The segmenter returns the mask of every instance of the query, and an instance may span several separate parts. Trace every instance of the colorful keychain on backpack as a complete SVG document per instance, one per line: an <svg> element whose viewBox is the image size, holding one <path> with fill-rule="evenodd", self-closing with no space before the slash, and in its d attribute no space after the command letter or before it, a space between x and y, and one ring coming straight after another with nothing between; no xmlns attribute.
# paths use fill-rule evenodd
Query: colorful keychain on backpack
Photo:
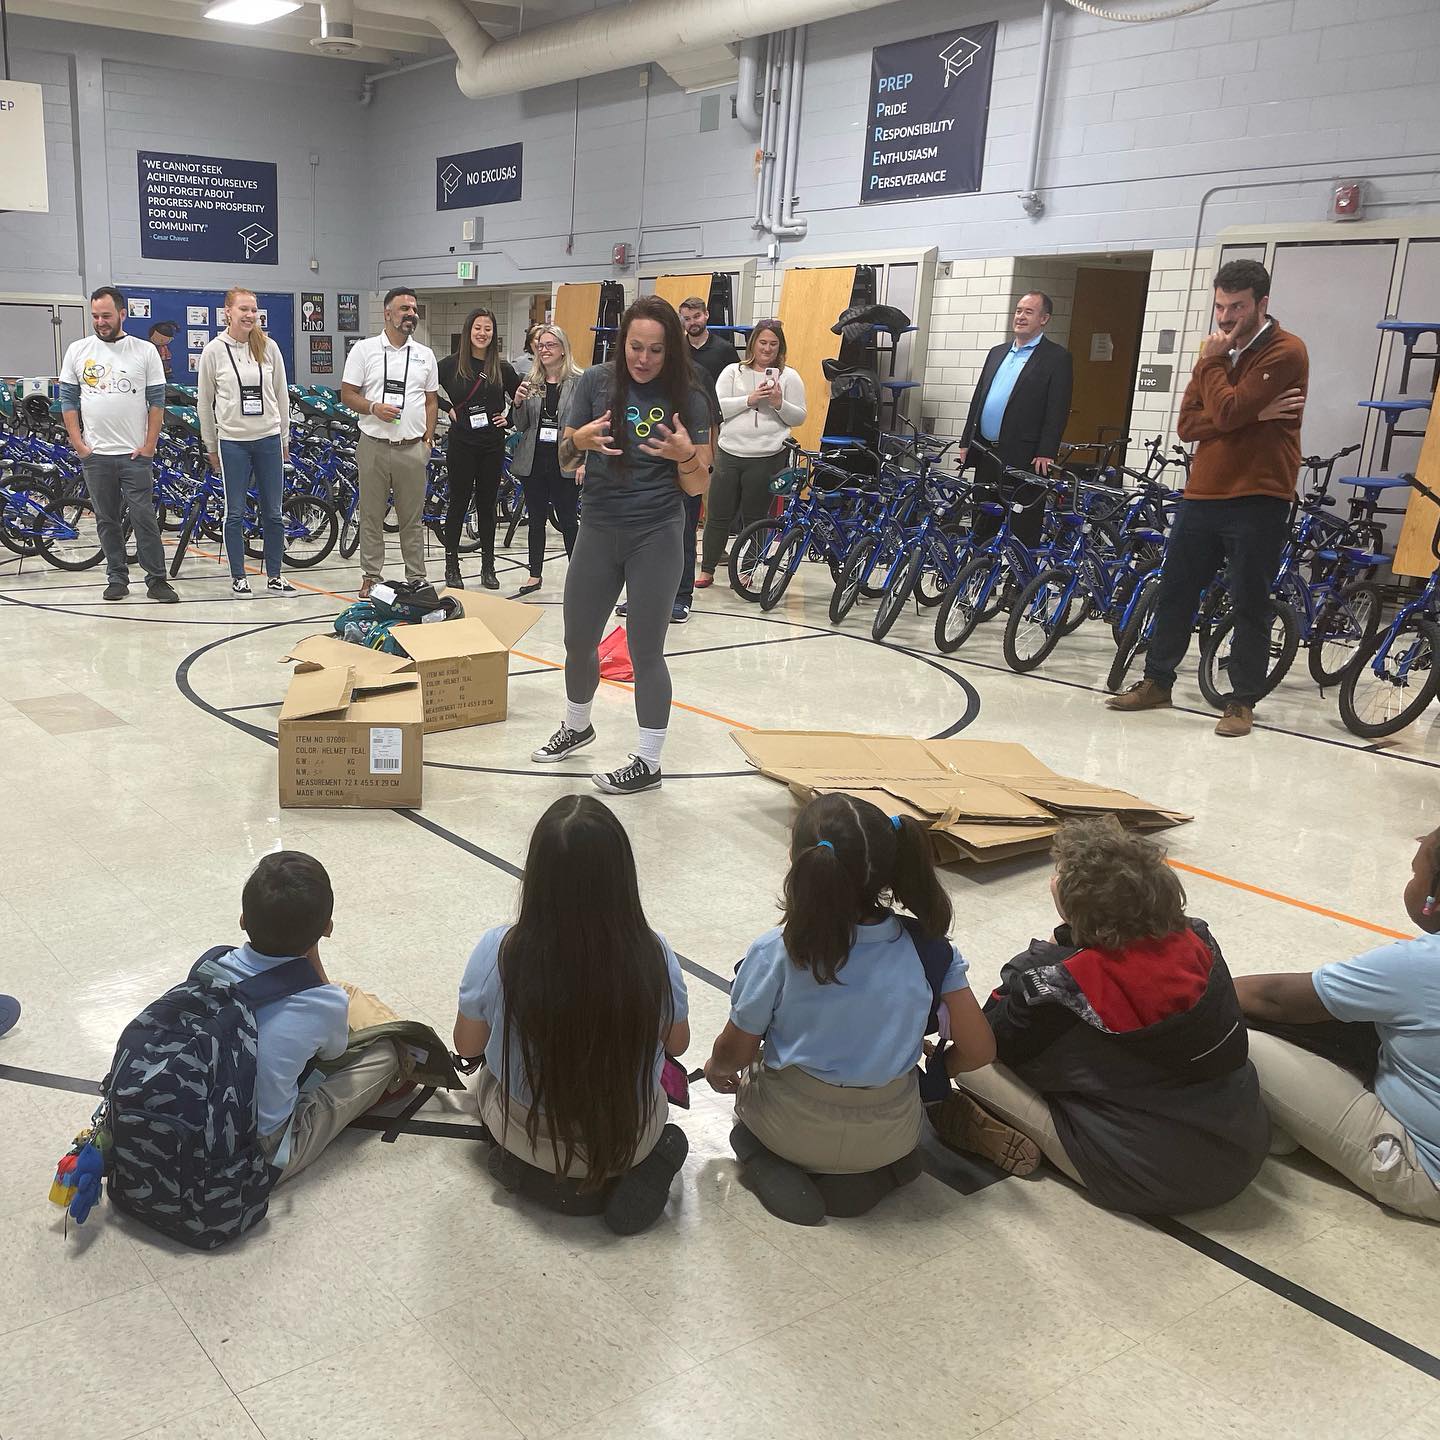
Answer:
<svg viewBox="0 0 1440 1440"><path fill-rule="evenodd" d="M73 1217L78 1225L83 1225L100 1196L101 1183L104 1174L105 1152L110 1143L110 1136L103 1126L104 1104L95 1113L90 1124L78 1133L69 1151L59 1160L49 1193L50 1202L66 1210L65 1232L68 1236L68 1220Z"/></svg>

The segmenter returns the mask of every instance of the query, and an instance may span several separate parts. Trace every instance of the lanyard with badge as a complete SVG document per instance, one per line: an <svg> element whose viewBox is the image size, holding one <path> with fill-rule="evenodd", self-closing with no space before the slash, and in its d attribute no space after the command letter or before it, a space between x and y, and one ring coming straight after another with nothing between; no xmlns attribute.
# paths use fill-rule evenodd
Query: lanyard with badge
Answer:
<svg viewBox="0 0 1440 1440"><path fill-rule="evenodd" d="M546 412L551 403L551 385L546 382L542 404L542 411L537 433L537 442L557 445L559 436L558 414ZM554 386L555 406L558 411L559 384Z"/></svg>
<svg viewBox="0 0 1440 1440"><path fill-rule="evenodd" d="M388 362L389 348L382 348L382 403L403 409L408 385L408 377L412 352L408 342L405 348L405 369L402 377L393 378L388 375Z"/></svg>
<svg viewBox="0 0 1440 1440"><path fill-rule="evenodd" d="M234 372L239 393L240 403L240 412L243 417L252 418L262 416L264 412L263 387L263 366L257 361L257 384L247 384L243 382L233 348L227 341L225 348Z"/></svg>

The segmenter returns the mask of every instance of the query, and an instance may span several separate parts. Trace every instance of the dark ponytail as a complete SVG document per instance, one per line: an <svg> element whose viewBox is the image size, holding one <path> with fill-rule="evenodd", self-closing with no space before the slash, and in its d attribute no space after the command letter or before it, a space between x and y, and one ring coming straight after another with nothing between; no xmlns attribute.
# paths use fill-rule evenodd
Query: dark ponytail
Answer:
<svg viewBox="0 0 1440 1440"><path fill-rule="evenodd" d="M792 963L811 972L818 984L836 983L856 939L856 925L874 916L892 899L914 914L928 938L941 938L949 932L953 910L936 874L924 828L911 818L889 816L869 802L844 794L827 794L812 800L797 817L792 834L791 865L783 886L783 941Z"/></svg>

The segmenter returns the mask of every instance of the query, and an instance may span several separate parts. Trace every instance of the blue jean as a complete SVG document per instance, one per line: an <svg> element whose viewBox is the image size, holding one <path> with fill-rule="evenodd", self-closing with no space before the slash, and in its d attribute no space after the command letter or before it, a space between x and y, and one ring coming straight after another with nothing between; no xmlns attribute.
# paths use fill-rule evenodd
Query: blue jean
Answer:
<svg viewBox="0 0 1440 1440"><path fill-rule="evenodd" d="M697 531L699 527L703 495L684 495L683 499L684 507L684 517L682 537L682 568L679 586L675 598L676 604L692 605L696 572Z"/></svg>
<svg viewBox="0 0 1440 1440"><path fill-rule="evenodd" d="M219 450L225 494L224 543L232 579L242 578L245 573L243 526L248 492L252 482L257 490L263 527L265 568L267 576L272 578L280 576L283 558L284 526L282 513L283 469L281 438L277 435L247 441L219 440Z"/></svg>

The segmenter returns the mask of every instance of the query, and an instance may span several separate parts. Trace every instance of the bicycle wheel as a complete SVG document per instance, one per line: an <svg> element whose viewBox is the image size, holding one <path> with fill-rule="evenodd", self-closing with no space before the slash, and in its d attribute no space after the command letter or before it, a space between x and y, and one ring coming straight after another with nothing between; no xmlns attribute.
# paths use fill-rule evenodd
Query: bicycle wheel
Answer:
<svg viewBox="0 0 1440 1440"><path fill-rule="evenodd" d="M762 610L769 611L779 603L804 557L808 542L807 532L800 526L792 526L780 540L766 570L759 599Z"/></svg>
<svg viewBox="0 0 1440 1440"><path fill-rule="evenodd" d="M39 529L44 515L59 503L53 491L39 479L14 471L0 485L0 542L10 551L24 559L40 554Z"/></svg>
<svg viewBox="0 0 1440 1440"><path fill-rule="evenodd" d="M1233 609L1227 611L1216 623L1200 656L1198 679L1202 693L1208 704L1222 710L1232 694L1229 669L1232 640L1236 616ZM1266 677L1258 699L1270 693L1281 681L1292 665L1299 644L1299 627L1294 610L1285 602L1270 600L1270 620Z"/></svg>
<svg viewBox="0 0 1440 1440"><path fill-rule="evenodd" d="M1372 645L1378 630L1383 598L1375 582L1362 580L1353 582L1323 604L1316 616L1308 644L1308 665L1311 676L1321 687L1338 683Z"/></svg>
<svg viewBox="0 0 1440 1440"><path fill-rule="evenodd" d="M728 564L729 581L732 591L746 601L758 603L761 597L760 592L772 557L783 533L783 525L779 519L767 518L748 525L736 538L730 549Z"/></svg>
<svg viewBox="0 0 1440 1440"><path fill-rule="evenodd" d="M848 615L860 596L863 585L875 563L875 553L878 547L878 537L867 536L856 542L842 571L829 603L829 616L832 624L841 624Z"/></svg>
<svg viewBox="0 0 1440 1440"><path fill-rule="evenodd" d="M1133 664L1148 648L1158 589L1158 574L1142 581L1128 618L1122 626L1116 654L1106 678L1106 687L1112 694L1120 691Z"/></svg>
<svg viewBox="0 0 1440 1440"><path fill-rule="evenodd" d="M914 593L916 599L923 608L933 608L942 602L948 589L948 576L954 572L957 554L962 553L964 538L948 527L937 537L932 536Z"/></svg>
<svg viewBox="0 0 1440 1440"><path fill-rule="evenodd" d="M963 567L948 590L937 615L934 643L942 653L952 653L965 643L983 617L983 610L992 592L997 586L1003 564L1003 556L987 555L976 557Z"/></svg>
<svg viewBox="0 0 1440 1440"><path fill-rule="evenodd" d="M884 592L883 578L887 576L903 544L903 536L897 527L891 525L877 536L876 563L861 586L861 593L866 599L879 600ZM878 570L882 584L874 585L869 583Z"/></svg>
<svg viewBox="0 0 1440 1440"><path fill-rule="evenodd" d="M1338 695L1340 716L1348 731L1362 738L1374 739L1392 735L1415 721L1440 690L1440 625L1429 619L1414 615L1382 633L1342 679Z"/></svg>
<svg viewBox="0 0 1440 1440"><path fill-rule="evenodd" d="M336 511L330 503L309 495L293 494L284 500L282 507L284 526L284 556L287 563L295 568L308 568L318 564L327 557L337 542L339 527Z"/></svg>
<svg viewBox="0 0 1440 1440"><path fill-rule="evenodd" d="M884 639L903 610L918 582L924 558L918 547L912 547L893 572L883 594L872 623L872 638L878 641Z"/></svg>
<svg viewBox="0 0 1440 1440"><path fill-rule="evenodd" d="M358 548L359 538L358 510L343 517L341 521L338 549L341 556L346 559L352 558Z"/></svg>
<svg viewBox="0 0 1440 1440"><path fill-rule="evenodd" d="M1035 668L1045 660L1063 635L1075 628L1067 623L1072 611L1083 609L1073 575L1064 569L1054 567L1042 571L1021 591L1010 611L1003 638L1003 649L1007 664L1018 673L1025 673Z"/></svg>
<svg viewBox="0 0 1440 1440"><path fill-rule="evenodd" d="M72 495L62 499L38 518L36 536L40 554L46 562L57 568L68 571L78 571L92 568L104 558L92 502L88 499Z"/></svg>

